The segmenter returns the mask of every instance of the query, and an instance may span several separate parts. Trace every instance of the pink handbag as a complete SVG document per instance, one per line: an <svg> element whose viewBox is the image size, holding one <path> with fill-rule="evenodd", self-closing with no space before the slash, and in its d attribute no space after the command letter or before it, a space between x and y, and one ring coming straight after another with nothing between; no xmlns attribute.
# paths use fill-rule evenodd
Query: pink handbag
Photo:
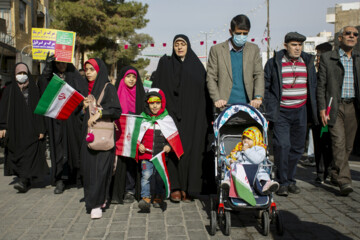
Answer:
<svg viewBox="0 0 360 240"><path fill-rule="evenodd" d="M106 151L111 149L115 147L114 133L115 131L114 126L114 122L109 119L98 119L94 125L95 126L88 126L88 134L87 139L88 143L88 147L93 150L102 151ZM103 98L105 89L108 83L106 83L101 93L97 102L93 95L87 96L92 100L89 106L90 117L94 115L101 106L100 104Z"/></svg>

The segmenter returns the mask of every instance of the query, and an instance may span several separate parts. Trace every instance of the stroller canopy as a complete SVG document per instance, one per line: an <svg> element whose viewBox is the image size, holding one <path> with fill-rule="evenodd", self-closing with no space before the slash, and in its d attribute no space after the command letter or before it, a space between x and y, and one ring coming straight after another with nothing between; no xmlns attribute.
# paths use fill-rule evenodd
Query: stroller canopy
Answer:
<svg viewBox="0 0 360 240"><path fill-rule="evenodd" d="M263 129L263 136L265 144L267 144L267 136L268 124L266 119L265 118L258 110L251 106L246 104L235 104L230 106L220 113L216 120L215 121L213 126L215 138L218 138L220 129L228 122L231 118L239 113L245 113L258 123Z"/></svg>

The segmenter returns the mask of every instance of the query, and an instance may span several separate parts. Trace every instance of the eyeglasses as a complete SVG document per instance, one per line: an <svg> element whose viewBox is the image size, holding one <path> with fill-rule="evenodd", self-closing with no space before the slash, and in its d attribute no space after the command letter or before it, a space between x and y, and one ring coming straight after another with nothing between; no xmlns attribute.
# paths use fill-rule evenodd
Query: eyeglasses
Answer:
<svg viewBox="0 0 360 240"><path fill-rule="evenodd" d="M240 33L233 32L234 35L247 35L250 33L248 32L238 32Z"/></svg>
<svg viewBox="0 0 360 240"><path fill-rule="evenodd" d="M359 35L359 33L358 32L346 31L345 30L344 35L346 35L350 36L352 34L356 37L360 36Z"/></svg>

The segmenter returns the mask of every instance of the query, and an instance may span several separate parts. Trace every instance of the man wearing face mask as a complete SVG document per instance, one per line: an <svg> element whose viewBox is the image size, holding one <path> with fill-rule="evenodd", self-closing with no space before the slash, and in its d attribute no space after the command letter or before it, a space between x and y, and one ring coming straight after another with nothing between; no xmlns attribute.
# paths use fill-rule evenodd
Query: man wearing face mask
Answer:
<svg viewBox="0 0 360 240"><path fill-rule="evenodd" d="M207 86L212 100L216 108L223 108L226 104L247 103L257 108L262 104L262 99L264 95L264 84L262 62L258 46L252 43L246 41L250 30L250 21L248 17L244 15L237 15L232 19L230 32L231 38L224 42L211 47L207 67Z"/></svg>
<svg viewBox="0 0 360 240"><path fill-rule="evenodd" d="M296 194L300 193L300 189L296 185L295 175L296 171L297 163L300 159L304 151L308 119L312 119L314 125L318 125L316 98L316 86L317 78L314 63L314 56L306 53L302 51L303 43L306 39L306 37L296 32L291 32L285 35L284 49L275 53L273 58L269 59L266 64L264 73L265 81L265 97L264 102L266 110L266 117L270 122L270 126L273 126L273 147L275 163L277 167L277 176L280 187L276 194L283 196L288 196L289 192Z"/></svg>

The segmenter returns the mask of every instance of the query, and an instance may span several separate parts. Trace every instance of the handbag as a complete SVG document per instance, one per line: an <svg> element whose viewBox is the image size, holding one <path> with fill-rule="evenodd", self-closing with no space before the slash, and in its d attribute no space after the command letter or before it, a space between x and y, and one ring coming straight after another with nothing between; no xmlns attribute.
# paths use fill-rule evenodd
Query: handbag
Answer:
<svg viewBox="0 0 360 240"><path fill-rule="evenodd" d="M88 135L86 140L88 141L88 148L99 151L106 151L111 149L115 147L114 132L115 132L114 127L114 122L109 119L98 119L94 125L95 126L88 126ZM100 104L103 98L105 89L108 83L106 83L97 101L93 95L88 95L92 100L89 106L90 117L96 114L97 110L102 107Z"/></svg>

